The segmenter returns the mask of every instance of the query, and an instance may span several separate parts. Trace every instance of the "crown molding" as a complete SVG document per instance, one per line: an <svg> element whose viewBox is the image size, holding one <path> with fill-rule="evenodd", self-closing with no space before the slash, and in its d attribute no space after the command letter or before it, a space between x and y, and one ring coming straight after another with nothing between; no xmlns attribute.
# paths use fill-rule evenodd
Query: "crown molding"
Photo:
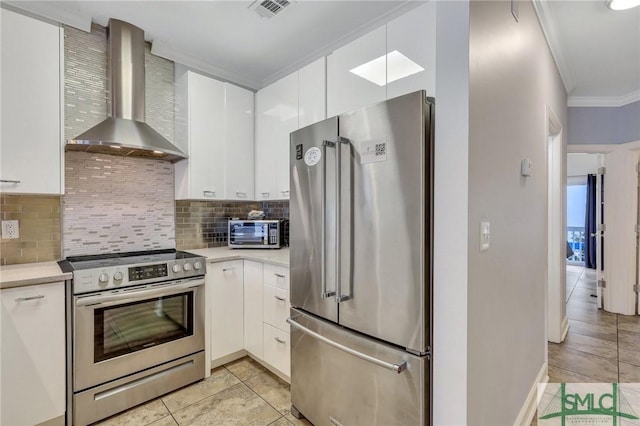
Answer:
<svg viewBox="0 0 640 426"><path fill-rule="evenodd" d="M5 1L2 2L14 8L28 13L34 15L81 30L87 32L91 32L91 16L78 13L58 5L52 5L47 2L15 1Z"/></svg>
<svg viewBox="0 0 640 426"><path fill-rule="evenodd" d="M570 107L619 107L640 101L640 90L617 97L599 97L577 96L570 96L567 100L567 105Z"/></svg>
<svg viewBox="0 0 640 426"><path fill-rule="evenodd" d="M212 63L203 60L195 56L178 49L160 40L154 40L152 43L151 53L153 54L186 66L193 69L213 76L221 80L230 82L254 90L261 88L261 82L246 76L240 75L235 72L230 72Z"/></svg>
<svg viewBox="0 0 640 426"><path fill-rule="evenodd" d="M561 45L558 40L558 36L556 30L556 23L549 8L550 0L533 0L533 5L549 48L553 57L566 90L568 94L575 88L575 82L562 52Z"/></svg>

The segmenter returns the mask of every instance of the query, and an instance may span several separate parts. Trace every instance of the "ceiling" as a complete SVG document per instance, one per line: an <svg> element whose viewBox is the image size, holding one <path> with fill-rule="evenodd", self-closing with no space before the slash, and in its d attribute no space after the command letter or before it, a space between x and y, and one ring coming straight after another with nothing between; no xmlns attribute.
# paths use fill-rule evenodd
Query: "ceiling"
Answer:
<svg viewBox="0 0 640 426"><path fill-rule="evenodd" d="M121 19L143 28L147 41L152 42L153 53L249 88L258 89L269 84L419 5L420 1L393 0L389 1L328 1L292 0L291 4L273 18L262 18L251 8L252 0L217 1L147 1L8 1L15 6L81 29L89 30L91 20L106 27L109 17ZM569 95L569 105L617 106L640 100L640 8L623 11L612 11L605 7L604 0L533 0L538 15Z"/></svg>
<svg viewBox="0 0 640 426"><path fill-rule="evenodd" d="M145 40L152 42L152 53L256 90L269 84L375 28L419 5L417 1L325 1L291 0L291 4L271 18L262 18L250 7L254 1L237 0L233 1L25 1L7 2L13 5L87 31L91 21L106 27L109 18L122 19L145 30Z"/></svg>
<svg viewBox="0 0 640 426"><path fill-rule="evenodd" d="M640 7L623 11L614 11L606 8L604 0L553 1L533 0L569 96L568 102L569 106L619 106L640 100Z"/></svg>

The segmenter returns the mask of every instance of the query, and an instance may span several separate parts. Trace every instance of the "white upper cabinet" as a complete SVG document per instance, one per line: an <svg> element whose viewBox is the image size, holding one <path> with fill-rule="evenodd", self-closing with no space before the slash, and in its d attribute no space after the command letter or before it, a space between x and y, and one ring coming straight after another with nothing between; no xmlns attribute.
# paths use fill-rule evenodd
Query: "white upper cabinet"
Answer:
<svg viewBox="0 0 640 426"><path fill-rule="evenodd" d="M260 90L256 95L255 193L255 200L289 199L289 151L290 133L298 129L322 120L326 118L326 62L324 57Z"/></svg>
<svg viewBox="0 0 640 426"><path fill-rule="evenodd" d="M289 134L298 129L298 72L287 76L257 92L256 97L256 133L255 156L255 182L256 200L289 199Z"/></svg>
<svg viewBox="0 0 640 426"><path fill-rule="evenodd" d="M386 27L382 26L337 50L327 57L327 116L330 117L357 109L386 99Z"/></svg>
<svg viewBox="0 0 640 426"><path fill-rule="evenodd" d="M254 163L254 93L226 82L225 86L226 94L226 141L225 145L226 151L225 158L226 198L241 200L245 199L252 200L254 196L254 175L253 171Z"/></svg>
<svg viewBox="0 0 640 426"><path fill-rule="evenodd" d="M435 96L435 67L436 7L435 2L429 2L403 15L387 24L387 99L392 98L419 90L426 90L428 96Z"/></svg>
<svg viewBox="0 0 640 426"><path fill-rule="evenodd" d="M313 124L326 118L326 59L323 57L308 65L298 71L299 87L298 122L298 128L300 128Z"/></svg>
<svg viewBox="0 0 640 426"><path fill-rule="evenodd" d="M62 28L4 9L0 9L1 31L1 124L0 189L1 193L59 194L63 192L61 167L63 152L61 93Z"/></svg>
<svg viewBox="0 0 640 426"><path fill-rule="evenodd" d="M187 71L176 79L176 144L188 154L190 159L177 162L175 167L176 175L176 199L253 199L253 92L193 72Z"/></svg>

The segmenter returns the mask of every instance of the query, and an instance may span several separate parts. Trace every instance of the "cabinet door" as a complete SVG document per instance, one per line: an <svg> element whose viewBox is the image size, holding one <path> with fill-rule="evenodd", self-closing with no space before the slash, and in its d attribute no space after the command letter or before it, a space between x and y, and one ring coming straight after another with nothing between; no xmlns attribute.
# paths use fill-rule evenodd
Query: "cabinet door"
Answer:
<svg viewBox="0 0 640 426"><path fill-rule="evenodd" d="M256 157L255 161L256 169L256 200L289 199L289 134L298 128L298 73L296 72L285 77L260 91L256 95Z"/></svg>
<svg viewBox="0 0 640 426"><path fill-rule="evenodd" d="M226 154L225 171L227 199L250 200L254 199L254 94L250 91L231 84L225 83L225 96L226 104L225 108L226 114L225 126L226 132L225 142Z"/></svg>
<svg viewBox="0 0 640 426"><path fill-rule="evenodd" d="M263 281L263 268L262 263L245 260L244 263L244 343L245 349L253 355L259 358L263 358Z"/></svg>
<svg viewBox="0 0 640 426"><path fill-rule="evenodd" d="M38 424L65 415L65 294L63 282L33 286L4 289L0 291L1 309L2 356L1 360L0 377L2 391L0 404L2 408L0 421L1 425L29 425Z"/></svg>
<svg viewBox="0 0 640 426"><path fill-rule="evenodd" d="M60 71L61 49L61 29L57 26L2 9L0 13L1 25L1 60L2 64L1 81L1 139L0 179L20 182L0 182L0 190L4 193L29 193L62 194L61 179L62 145L61 126L61 84Z"/></svg>
<svg viewBox="0 0 640 426"><path fill-rule="evenodd" d="M330 117L357 109L386 99L386 27L382 26L345 46L335 51L327 57L327 116ZM360 71L361 75L355 74Z"/></svg>
<svg viewBox="0 0 640 426"><path fill-rule="evenodd" d="M224 171L225 97L225 83L195 73L189 72L189 79L188 101L189 129L189 186L190 197L197 199L222 199L226 198L225 189Z"/></svg>
<svg viewBox="0 0 640 426"><path fill-rule="evenodd" d="M301 128L313 124L326 118L326 61L324 57L299 70L299 101L298 110L299 114L298 123L298 127Z"/></svg>
<svg viewBox="0 0 640 426"><path fill-rule="evenodd" d="M211 316L211 360L215 360L241 350L244 348L243 329L243 299L244 295L243 284L243 260L208 264L207 271L207 285L211 286L210 296Z"/></svg>
<svg viewBox="0 0 640 426"><path fill-rule="evenodd" d="M392 98L419 90L426 90L428 96L435 96L435 32L436 28L435 15L436 3L428 2L423 5L388 23L387 28L387 99ZM410 60L414 64L409 64L406 60Z"/></svg>

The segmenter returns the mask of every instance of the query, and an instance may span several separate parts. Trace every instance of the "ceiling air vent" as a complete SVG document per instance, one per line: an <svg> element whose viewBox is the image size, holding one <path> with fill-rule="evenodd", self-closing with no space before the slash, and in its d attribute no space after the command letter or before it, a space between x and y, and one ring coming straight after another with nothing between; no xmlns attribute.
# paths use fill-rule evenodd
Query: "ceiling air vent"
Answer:
<svg viewBox="0 0 640 426"><path fill-rule="evenodd" d="M249 8L255 10L261 17L266 18L270 18L274 16L280 12L286 7L290 5L290 1L286 0L263 0L265 1L255 0Z"/></svg>

